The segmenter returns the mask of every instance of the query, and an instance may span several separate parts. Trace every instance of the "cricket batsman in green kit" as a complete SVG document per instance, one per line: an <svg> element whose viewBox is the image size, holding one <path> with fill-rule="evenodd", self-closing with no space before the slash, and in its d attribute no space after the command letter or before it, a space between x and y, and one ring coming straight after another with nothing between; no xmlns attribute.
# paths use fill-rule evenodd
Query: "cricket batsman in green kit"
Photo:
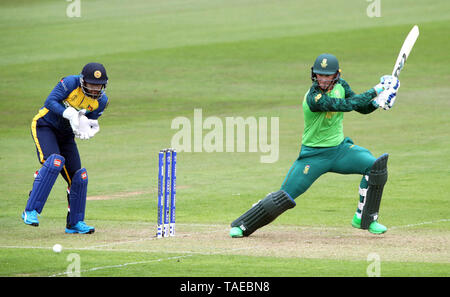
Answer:
<svg viewBox="0 0 450 297"><path fill-rule="evenodd" d="M362 94L355 94L347 82L340 77L341 72L337 58L330 54L323 54L317 57L311 70L312 85L305 95L303 101L304 123L304 129L300 154L288 172L279 190L271 193L255 204L246 212L231 223L230 236L234 238L247 236L276 219L282 213L296 205L294 200L306 191L318 177L328 172L344 174L361 174L362 178L359 187L359 203L351 223L353 227L363 229L375 234L382 234L388 229L377 221L384 186L387 181L387 169L388 153L376 158L366 149L354 144L350 138L344 136L343 129L343 120L344 112L356 111L362 114L368 114L379 108L387 110L393 106L400 83L397 77L386 75L382 77L377 85Z"/></svg>

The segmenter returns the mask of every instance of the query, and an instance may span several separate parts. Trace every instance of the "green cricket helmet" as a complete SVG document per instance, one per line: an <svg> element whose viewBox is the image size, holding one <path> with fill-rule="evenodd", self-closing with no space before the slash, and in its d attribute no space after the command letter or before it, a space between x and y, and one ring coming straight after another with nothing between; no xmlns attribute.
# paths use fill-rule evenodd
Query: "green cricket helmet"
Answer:
<svg viewBox="0 0 450 297"><path fill-rule="evenodd" d="M320 54L316 59L313 65L313 67L311 67L311 78L314 83L317 79L317 74L322 75L330 75L337 74L335 80L334 78L334 82L335 82L339 79L341 70L340 71L338 59L334 55L330 54Z"/></svg>

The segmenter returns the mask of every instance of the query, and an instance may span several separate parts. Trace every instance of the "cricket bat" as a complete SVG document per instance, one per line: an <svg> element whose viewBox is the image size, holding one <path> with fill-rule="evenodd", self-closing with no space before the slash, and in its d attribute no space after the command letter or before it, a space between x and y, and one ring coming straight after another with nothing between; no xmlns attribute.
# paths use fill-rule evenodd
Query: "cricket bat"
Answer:
<svg viewBox="0 0 450 297"><path fill-rule="evenodd" d="M394 65L394 70L393 68L392 76L398 77L413 47L419 35L419 29L417 25L415 25L411 30L407 36L403 44L397 59Z"/></svg>

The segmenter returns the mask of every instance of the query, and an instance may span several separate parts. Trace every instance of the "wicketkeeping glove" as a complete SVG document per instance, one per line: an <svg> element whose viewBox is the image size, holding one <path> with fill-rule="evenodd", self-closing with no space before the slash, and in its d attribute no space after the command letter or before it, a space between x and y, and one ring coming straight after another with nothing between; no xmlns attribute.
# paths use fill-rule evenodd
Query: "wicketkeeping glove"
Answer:
<svg viewBox="0 0 450 297"><path fill-rule="evenodd" d="M79 138L83 140L87 140L95 136L95 134L99 132L100 129L99 126L98 120L95 120L89 119L84 115L80 117L80 119L79 132L77 136Z"/></svg>
<svg viewBox="0 0 450 297"><path fill-rule="evenodd" d="M83 140L88 140L90 137L90 129L91 131L89 120L85 115L81 115L79 118L79 126L78 135L75 136Z"/></svg>
<svg viewBox="0 0 450 297"><path fill-rule="evenodd" d="M80 117L80 113L76 109L72 107L69 107L65 109L62 115L65 118L69 120L70 124L75 135L78 135L79 133Z"/></svg>
<svg viewBox="0 0 450 297"><path fill-rule="evenodd" d="M93 120L89 119L90 130L89 135L90 137L94 137L96 133L98 133L100 129L99 125L98 120Z"/></svg>

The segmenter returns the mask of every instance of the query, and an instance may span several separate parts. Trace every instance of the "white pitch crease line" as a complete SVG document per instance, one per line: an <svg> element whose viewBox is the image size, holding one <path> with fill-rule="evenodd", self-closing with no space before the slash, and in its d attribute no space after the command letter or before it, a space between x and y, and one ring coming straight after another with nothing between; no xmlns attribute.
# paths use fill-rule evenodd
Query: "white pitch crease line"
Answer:
<svg viewBox="0 0 450 297"><path fill-rule="evenodd" d="M110 243L101 245L97 245L93 246L76 248L69 248L66 250L96 250L100 248L113 246L123 244L127 244L146 241L153 240L162 240L165 238L148 237L150 238L142 238L144 239L126 241ZM0 248L15 248L36 249L52 249L52 247L44 247L22 246L0 246ZM193 235L196 233L188 233L186 234L181 234L171 238L179 238L188 237ZM223 230L213 230L215 231L210 231L204 232L201 234L208 234L212 233L223 232ZM103 250L105 249L101 249L99 250ZM167 237L170 238L172 237Z"/></svg>
<svg viewBox="0 0 450 297"><path fill-rule="evenodd" d="M132 241L127 241L94 246L82 248L71 248L66 250L98 250L102 251L102 249L97 249L103 247L107 247L113 245L125 244L130 243L157 239L155 236L150 238L146 238ZM397 229L413 227L425 225L438 223L445 222L449 222L450 219L439 219L441 220L422 222L420 223L389 227L389 229ZM38 246L14 246L0 245L0 248L8 248L15 249L13 248L22 249L52 249L52 247ZM190 234L185 234L173 237L176 238L189 237L195 233L188 233ZM211 233L221 232L224 230L217 230L213 231L205 232L202 234ZM299 228L309 229L309 227L303 227L299 226ZM328 229L332 228L323 227L322 229ZM222 226L221 224L216 226ZM284 226L279 226L282 227ZM319 228L314 228L317 229ZM164 239L159 239L162 240Z"/></svg>
<svg viewBox="0 0 450 297"><path fill-rule="evenodd" d="M189 257L194 255L183 255L185 256L180 256L165 258L151 260L145 261L136 262L132 262L121 264L98 267L95 267L90 269L84 270L82 270L79 272L81 276L81 272L82 273L95 271L104 269L115 268L119 268L124 267L130 265L146 264L154 262L160 262L166 260L170 260L184 258ZM49 276L50 277L54 277L69 274L73 272L61 272L63 273L59 273Z"/></svg>
<svg viewBox="0 0 450 297"><path fill-rule="evenodd" d="M411 224L400 226L393 226L389 228L392 229L406 228L418 226L437 223L443 222L447 222L450 221L450 219L441 219L441 220L425 222L413 224Z"/></svg>
<svg viewBox="0 0 450 297"><path fill-rule="evenodd" d="M132 243L145 241L152 240L163 240L164 238L151 237L149 238L145 238L137 240L127 241L118 242L101 245L92 246L84 248L79 248L82 249L94 249L104 247L112 246L116 245ZM194 233L190 233L186 234L182 234L174 237L172 238L179 238L188 237L194 235ZM223 232L223 230L216 230L214 231L210 231L204 232L201 234L208 234L212 233ZM167 237L170 238L172 237Z"/></svg>
<svg viewBox="0 0 450 297"><path fill-rule="evenodd" d="M79 271L80 275L82 273L96 271L105 269L118 268L119 268L131 265L148 264L148 263L165 261L170 260L185 258L194 256L195 255L211 255L224 253L238 251L238 250L242 250L251 249L251 247L247 247L245 248L239 248L215 252L211 252L203 253L199 252L188 254L189 255L176 256L165 258L156 259L144 261L134 262L125 263L121 264L105 266L96 267ZM54 277L69 274L73 272L61 272L63 273L59 273L49 276L50 277Z"/></svg>
<svg viewBox="0 0 450 297"><path fill-rule="evenodd" d="M52 247L46 247L40 246L42 247L34 246L0 246L0 248L4 248L19 249L50 249L51 251Z"/></svg>

